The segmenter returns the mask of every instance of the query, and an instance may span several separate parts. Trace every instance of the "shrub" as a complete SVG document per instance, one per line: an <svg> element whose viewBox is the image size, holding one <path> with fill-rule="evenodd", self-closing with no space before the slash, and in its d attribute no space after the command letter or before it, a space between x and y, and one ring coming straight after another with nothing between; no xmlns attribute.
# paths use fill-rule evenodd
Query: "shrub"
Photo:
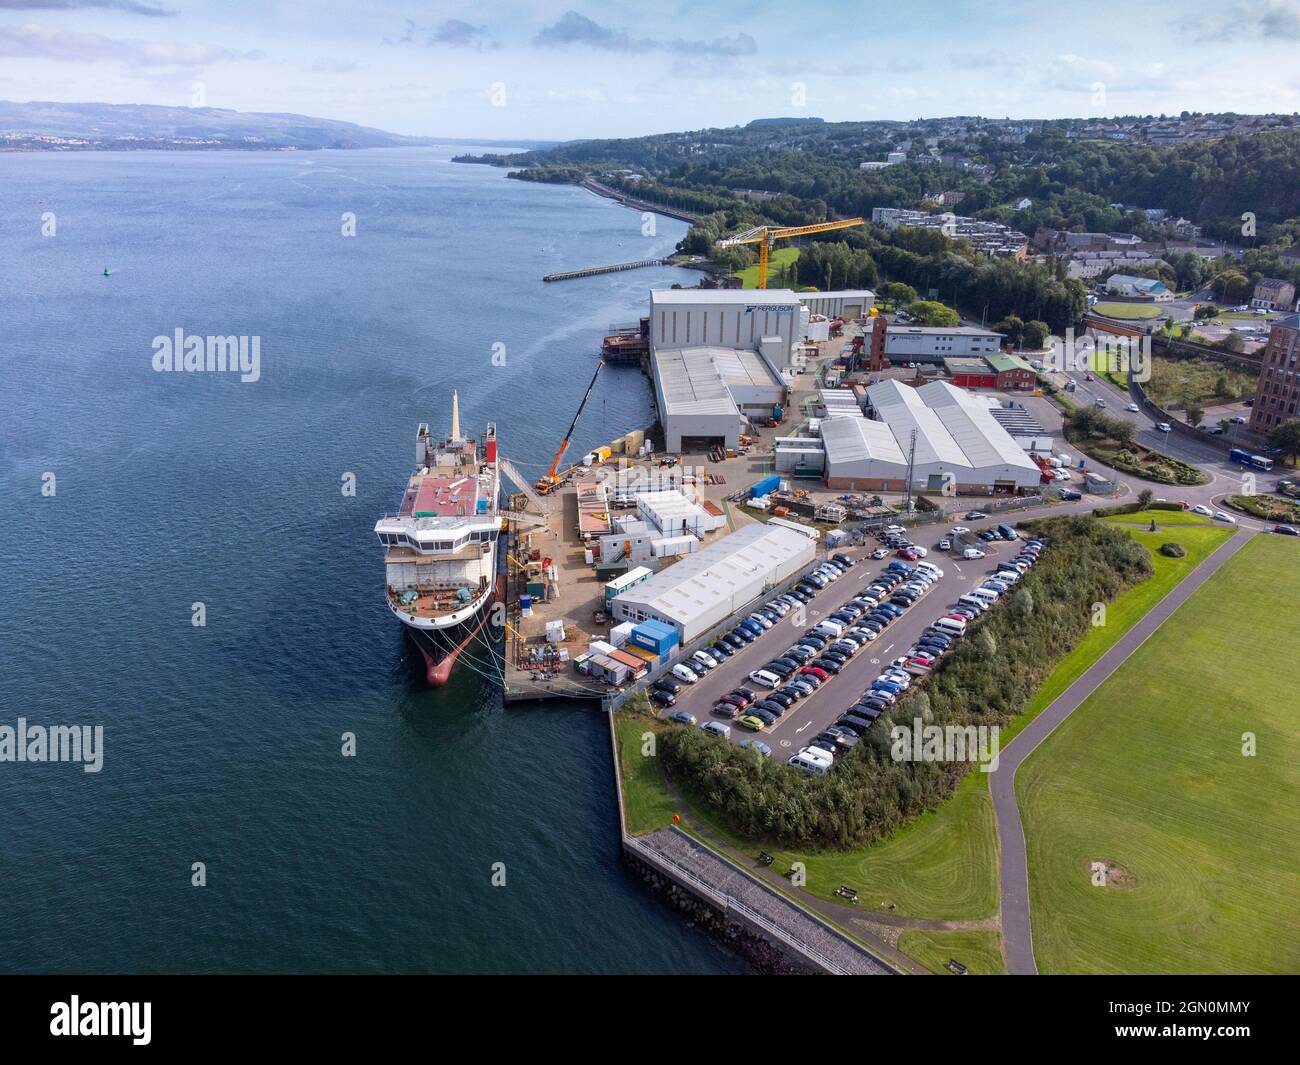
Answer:
<svg viewBox="0 0 1300 1065"><path fill-rule="evenodd" d="M1185 557L1187 552L1183 546L1174 542L1169 542L1161 545L1159 550L1162 555L1173 558L1180 558Z"/></svg>

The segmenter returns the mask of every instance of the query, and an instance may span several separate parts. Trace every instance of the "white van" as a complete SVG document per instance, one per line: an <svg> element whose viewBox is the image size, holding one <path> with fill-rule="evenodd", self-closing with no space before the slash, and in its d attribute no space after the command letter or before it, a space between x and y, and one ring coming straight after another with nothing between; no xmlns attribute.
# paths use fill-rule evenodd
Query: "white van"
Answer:
<svg viewBox="0 0 1300 1065"><path fill-rule="evenodd" d="M983 599L968 593L960 596L958 601L960 605L971 607L981 614L989 608L989 603Z"/></svg>
<svg viewBox="0 0 1300 1065"><path fill-rule="evenodd" d="M814 631L823 633L836 638L840 637L844 631L844 627L836 621L827 618L814 627Z"/></svg>
<svg viewBox="0 0 1300 1065"><path fill-rule="evenodd" d="M944 616L939 618L934 622L934 626L943 630L954 633L958 635L964 635L967 626L965 621Z"/></svg>
<svg viewBox="0 0 1300 1065"><path fill-rule="evenodd" d="M699 676L691 669L683 664L679 664L672 667L671 671L673 676L682 681L689 684L694 684L699 680Z"/></svg>
<svg viewBox="0 0 1300 1065"><path fill-rule="evenodd" d="M788 760L788 765L811 775L824 775L830 767L828 763L816 761L802 753L791 756Z"/></svg>
<svg viewBox="0 0 1300 1065"><path fill-rule="evenodd" d="M748 675L750 679L756 683L769 688L774 689L780 686L782 682L781 678L775 674L765 670L761 669L753 671Z"/></svg>
<svg viewBox="0 0 1300 1065"><path fill-rule="evenodd" d="M915 564L915 569L919 571L925 571L933 574L935 578L942 578L944 574L942 570L935 564L925 561L921 561Z"/></svg>
<svg viewBox="0 0 1300 1065"><path fill-rule="evenodd" d="M997 602L999 597L999 593L991 588L980 587L971 590L968 594L979 598L985 601L990 605Z"/></svg>

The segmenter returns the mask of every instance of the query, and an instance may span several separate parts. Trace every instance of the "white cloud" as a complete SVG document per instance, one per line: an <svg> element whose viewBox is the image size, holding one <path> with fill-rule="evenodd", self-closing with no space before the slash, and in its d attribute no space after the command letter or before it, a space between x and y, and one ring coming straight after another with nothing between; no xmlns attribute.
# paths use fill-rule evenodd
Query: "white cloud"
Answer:
<svg viewBox="0 0 1300 1065"><path fill-rule="evenodd" d="M15 58L38 58L64 62L117 62L132 66L153 67L183 66L194 67L223 62L265 59L265 53L256 50L240 52L217 46L119 39L99 34L49 29L33 24L0 27L0 56Z"/></svg>

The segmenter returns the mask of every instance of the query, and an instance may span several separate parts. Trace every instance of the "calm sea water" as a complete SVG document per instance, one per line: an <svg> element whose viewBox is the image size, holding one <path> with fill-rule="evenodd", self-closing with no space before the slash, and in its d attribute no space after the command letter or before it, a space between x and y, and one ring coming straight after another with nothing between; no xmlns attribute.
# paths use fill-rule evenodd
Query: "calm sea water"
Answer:
<svg viewBox="0 0 1300 1065"><path fill-rule="evenodd" d="M104 770L0 762L0 969L8 971L200 971L735 972L744 968L624 875L618 863L614 796L604 718L577 704L505 711L483 678L461 669L445 689L430 691L381 598L381 561L370 527L400 496L419 420L445 426L455 387L465 428L497 420L505 452L534 470L548 461L587 381L602 330L641 313L647 288L691 279L667 267L544 286L544 272L668 252L685 227L662 217L648 238L638 214L579 190L507 181L502 171L449 163L450 148L301 155L218 153L0 155L0 721L104 725ZM175 332L261 337L261 380L152 371L152 339ZM574 442L583 450L648 422L649 388L636 371L606 370ZM357 757L340 757L342 733L356 733ZM206 863L207 887L191 887L192 863ZM357 237L340 236L343 213L355 213ZM493 863L505 863L506 887L490 885ZM191 625L193 603L205 604L206 627ZM355 498L339 491L346 473L356 475ZM45 474L56 477L54 497L40 494ZM491 365L495 345L504 344L505 366ZM41 235L46 211L58 232Z"/></svg>

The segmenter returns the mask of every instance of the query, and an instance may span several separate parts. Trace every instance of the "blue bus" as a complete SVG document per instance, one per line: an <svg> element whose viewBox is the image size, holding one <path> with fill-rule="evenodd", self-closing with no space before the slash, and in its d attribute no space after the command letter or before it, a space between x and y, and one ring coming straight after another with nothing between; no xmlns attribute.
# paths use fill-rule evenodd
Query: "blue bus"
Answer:
<svg viewBox="0 0 1300 1065"><path fill-rule="evenodd" d="M1264 471L1270 471L1273 467L1273 461L1266 457L1253 454L1240 448L1232 448L1229 453L1229 460L1240 464L1249 466Z"/></svg>

